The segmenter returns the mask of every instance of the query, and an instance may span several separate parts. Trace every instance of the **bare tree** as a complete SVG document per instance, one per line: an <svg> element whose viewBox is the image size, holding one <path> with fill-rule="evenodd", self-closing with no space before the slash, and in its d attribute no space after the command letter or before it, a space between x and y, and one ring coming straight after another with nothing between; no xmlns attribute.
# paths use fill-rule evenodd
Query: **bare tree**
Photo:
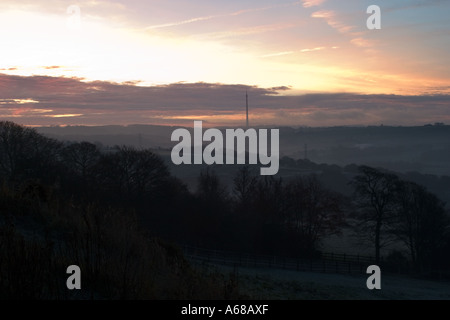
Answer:
<svg viewBox="0 0 450 320"><path fill-rule="evenodd" d="M313 176L303 177L299 176L288 184L287 189L289 205L289 214L287 223L289 228L301 236L302 241L308 242L307 245L310 249L316 249L321 239L325 236L339 233L344 220L343 204L343 200L342 196L325 188L320 182L314 174Z"/></svg>
<svg viewBox="0 0 450 320"><path fill-rule="evenodd" d="M208 167L200 172L199 181L198 179L197 195L208 202L215 202L218 204L226 200L227 196L227 192L225 187L221 183L219 178L215 172Z"/></svg>
<svg viewBox="0 0 450 320"><path fill-rule="evenodd" d="M258 180L258 176L254 173L250 167L246 165L239 169L235 176L233 180L234 184L233 185L233 192L236 198L238 203L244 210L248 208L250 204L252 199L255 195L255 191Z"/></svg>
<svg viewBox="0 0 450 320"><path fill-rule="evenodd" d="M9 121L2 121L0 124L0 174L10 181L20 181L25 174L29 178L34 178L50 180L50 178L54 178L50 173L55 174L54 167L58 160L57 156L61 143L55 140L43 136L39 134L33 129L24 127Z"/></svg>
<svg viewBox="0 0 450 320"><path fill-rule="evenodd" d="M286 207L287 209L286 195L282 178L275 178L272 176L266 176L259 180L256 186L255 198L254 201L255 211L258 215L258 219L261 219L263 223L271 225L282 225L286 218Z"/></svg>
<svg viewBox="0 0 450 320"><path fill-rule="evenodd" d="M161 158L149 150L137 150L132 147L127 147L116 147L115 152L103 156L99 162L96 169L99 180L107 188L120 195L125 195L129 200L130 198L142 200L146 196L149 198L156 195L160 186L167 180L170 175L166 166Z"/></svg>
<svg viewBox="0 0 450 320"><path fill-rule="evenodd" d="M36 134L33 129L26 128L9 121L2 121L0 124L0 169L3 176L9 180L13 180L20 170L19 169L20 165L25 162L30 153L31 149L30 141L32 136Z"/></svg>
<svg viewBox="0 0 450 320"><path fill-rule="evenodd" d="M96 145L88 142L75 142L77 143L72 143L64 147L61 153L63 162L68 168L72 170L77 174L85 181L87 181L88 176L91 175L92 170L98 162L100 158L101 154L99 150Z"/></svg>
<svg viewBox="0 0 450 320"><path fill-rule="evenodd" d="M374 244L375 250L375 258L378 264L380 260L380 250L392 240L389 236L388 230L392 225L392 221L395 210L396 200L396 195L395 195L398 178L392 174L384 173L376 169L366 166L359 167L360 174L354 177L351 183L355 189L356 202L360 210L358 216L360 223L357 228Z"/></svg>
<svg viewBox="0 0 450 320"><path fill-rule="evenodd" d="M61 142L44 136L33 131L30 142L31 146L31 149L26 166L27 169L33 177L38 179L43 182L51 183L55 180L58 174L57 168L60 165L59 160L59 155L62 144Z"/></svg>
<svg viewBox="0 0 450 320"><path fill-rule="evenodd" d="M449 225L448 217L446 216L444 203L438 199L435 195L427 191L424 187L412 182L407 182L401 181L398 185L398 200L399 206L397 214L397 223L394 232L397 237L409 248L412 261L415 266L419 268L433 262L436 258L436 253L444 241L445 237L446 229Z"/></svg>

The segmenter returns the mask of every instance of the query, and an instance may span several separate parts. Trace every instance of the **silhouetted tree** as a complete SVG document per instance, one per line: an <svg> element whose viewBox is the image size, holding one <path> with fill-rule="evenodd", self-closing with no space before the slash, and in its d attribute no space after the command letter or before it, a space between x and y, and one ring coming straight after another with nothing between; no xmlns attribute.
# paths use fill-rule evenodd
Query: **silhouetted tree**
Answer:
<svg viewBox="0 0 450 320"><path fill-rule="evenodd" d="M61 156L64 163L69 169L79 176L80 176L83 181L87 181L89 176L91 176L93 168L95 167L100 159L101 155L100 151L95 144L87 142L76 142L68 145L63 148L61 152Z"/></svg>
<svg viewBox="0 0 450 320"><path fill-rule="evenodd" d="M197 191L197 195L202 199L208 202L218 203L226 201L227 193L226 188L222 185L218 176L210 167L206 167L206 169L202 170L199 177Z"/></svg>
<svg viewBox="0 0 450 320"><path fill-rule="evenodd" d="M229 217L230 200L227 190L221 182L214 170L209 167L207 167L200 172L197 189L195 194L194 203L191 204L189 219L189 229L194 231L195 242L202 246L223 248L225 242L228 242L230 238L227 222Z"/></svg>
<svg viewBox="0 0 450 320"><path fill-rule="evenodd" d="M298 235L302 249L311 252L317 249L320 241L326 236L339 233L344 220L343 200L342 196L325 188L320 182L315 175L305 177L299 176L289 183L287 187L287 200L289 204L289 214L287 222L288 228Z"/></svg>
<svg viewBox="0 0 450 320"><path fill-rule="evenodd" d="M252 171L251 167L246 165L239 169L235 176L233 180L233 194L235 195L239 207L244 210L248 210L252 200L255 196L256 187L258 180L258 176Z"/></svg>
<svg viewBox="0 0 450 320"><path fill-rule="evenodd" d="M286 242L286 230L284 223L286 218L287 208L286 194L284 188L283 179L270 176L266 176L262 178L259 178L255 188L255 193L250 210L249 220L246 220L248 224L248 231L252 235L253 248L262 253L275 254L291 250L285 246Z"/></svg>
<svg viewBox="0 0 450 320"><path fill-rule="evenodd" d="M276 225L276 224L281 225L285 221L287 208L286 195L282 178L276 178L272 176L266 176L263 178L259 179L255 189L255 197L254 201L255 211L257 214L257 218L267 224Z"/></svg>
<svg viewBox="0 0 450 320"><path fill-rule="evenodd" d="M44 179L48 182L55 178L56 170L53 170L58 160L57 156L61 143L55 140L43 136L37 133L34 129L24 127L9 121L2 121L0 124L0 175L10 182L19 182L24 179Z"/></svg>
<svg viewBox="0 0 450 320"><path fill-rule="evenodd" d="M7 179L10 180L14 179L20 171L20 168L29 156L31 149L31 144L32 136L36 134L32 129L26 128L9 121L2 121L0 124L0 167L2 175Z"/></svg>
<svg viewBox="0 0 450 320"><path fill-rule="evenodd" d="M355 199L360 210L358 214L358 218L361 223L358 225L359 229L375 246L375 259L378 264L380 260L380 249L384 246L391 240L387 231L392 224L393 215L395 211L396 199L396 188L398 179L395 175L382 172L376 169L366 166L359 167L360 174L354 177L351 183L353 184L355 192Z"/></svg>
<svg viewBox="0 0 450 320"><path fill-rule="evenodd" d="M97 175L100 182L109 190L113 192L115 196L129 200L135 200L142 201L145 199L157 199L159 187L166 182L170 174L163 160L158 156L149 150L136 150L135 148L123 146L124 147L116 147L112 153L103 155L96 168Z"/></svg>
<svg viewBox="0 0 450 320"><path fill-rule="evenodd" d="M27 159L28 163L25 165L28 171L28 175L38 179L43 182L51 184L53 183L59 174L60 164L60 160L59 156L62 146L61 142L44 136L33 131L30 142L31 148L29 156Z"/></svg>
<svg viewBox="0 0 450 320"><path fill-rule="evenodd" d="M439 253L444 244L446 231L449 225L449 221L446 215L444 203L438 199L435 195L427 191L424 187L412 182L399 181L397 191L398 201L397 222L394 231L395 234L409 249L412 261L415 266L419 268L435 263L439 260Z"/></svg>

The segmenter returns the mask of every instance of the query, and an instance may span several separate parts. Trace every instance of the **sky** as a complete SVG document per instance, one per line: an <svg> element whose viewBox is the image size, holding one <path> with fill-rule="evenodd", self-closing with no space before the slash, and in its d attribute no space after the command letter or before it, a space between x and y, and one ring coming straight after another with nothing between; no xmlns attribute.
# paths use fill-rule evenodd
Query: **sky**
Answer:
<svg viewBox="0 0 450 320"><path fill-rule="evenodd" d="M437 122L450 122L450 0L321 0L281 1L257 0L150 0L90 1L36 0L23 1L1 0L0 5L0 120L8 120L30 126L132 124L191 125L194 120L204 120L207 126L245 124L245 92L249 95L251 125L325 126L346 125L420 125ZM381 29L369 30L365 21L372 15L366 11L371 4L381 8Z"/></svg>

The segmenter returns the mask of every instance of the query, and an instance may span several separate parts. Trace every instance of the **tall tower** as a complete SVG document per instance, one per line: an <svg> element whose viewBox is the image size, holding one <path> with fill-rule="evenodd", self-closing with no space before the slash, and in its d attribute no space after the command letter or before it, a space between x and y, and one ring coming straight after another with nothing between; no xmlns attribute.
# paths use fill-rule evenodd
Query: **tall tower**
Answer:
<svg viewBox="0 0 450 320"><path fill-rule="evenodd" d="M249 126L249 122L248 109L248 94L246 90L246 125L247 129Z"/></svg>

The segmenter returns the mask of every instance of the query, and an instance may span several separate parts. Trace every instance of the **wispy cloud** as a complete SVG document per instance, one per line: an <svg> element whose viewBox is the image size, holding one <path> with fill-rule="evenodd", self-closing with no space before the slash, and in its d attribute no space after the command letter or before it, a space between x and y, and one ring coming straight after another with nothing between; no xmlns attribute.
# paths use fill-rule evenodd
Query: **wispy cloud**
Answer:
<svg viewBox="0 0 450 320"><path fill-rule="evenodd" d="M367 48L368 47L372 47L373 45L374 44L370 41L366 39L359 37L360 38L355 38L350 41L353 44L359 47L363 47Z"/></svg>
<svg viewBox="0 0 450 320"><path fill-rule="evenodd" d="M373 47L374 43L370 40L363 38L364 32L354 30L357 28L355 26L347 24L340 19L338 14L336 11L328 10L321 10L312 13L311 16L313 18L320 18L324 19L327 24L338 31L340 33L351 37L350 43L358 47L368 48L369 47Z"/></svg>
<svg viewBox="0 0 450 320"><path fill-rule="evenodd" d="M150 30L154 29L165 28L183 25L186 24L203 21L210 20L220 16L206 16L202 17L199 17L185 20L174 22L163 24L155 25L146 27L145 30Z"/></svg>
<svg viewBox="0 0 450 320"><path fill-rule="evenodd" d="M262 55L261 58L275 57L280 56L289 55L295 53L294 51L286 51L282 52L279 52L270 54Z"/></svg>
<svg viewBox="0 0 450 320"><path fill-rule="evenodd" d="M302 2L296 1L298 2L293 2L285 4L281 4L255 8L239 10L234 12L223 14L198 17L188 19L179 21L171 22L163 24L149 26L144 29L149 30L163 28L173 27L192 23L210 20L212 19L226 17L234 16L238 16L243 14L255 12L264 11L277 8L288 7L298 5ZM316 1L325 1L323 0L312 0L313 2Z"/></svg>
<svg viewBox="0 0 450 320"><path fill-rule="evenodd" d="M79 117L84 115L82 114L56 114L52 115L44 115L44 117L55 118L64 118Z"/></svg>
<svg viewBox="0 0 450 320"><path fill-rule="evenodd" d="M39 103L39 101L32 99L16 99L12 98L14 99L0 99L0 104L9 104L7 105L16 104L24 104L35 103Z"/></svg>
<svg viewBox="0 0 450 320"><path fill-rule="evenodd" d="M304 53L307 52L311 52L323 50L326 48L324 47L315 47L317 48L308 49L308 48L300 50L300 52Z"/></svg>
<svg viewBox="0 0 450 320"><path fill-rule="evenodd" d="M331 10L322 10L320 11L312 12L311 17L316 18L321 18L325 20L328 25L337 30L341 33L346 34L353 30L356 27L348 25L347 25L338 19L336 12Z"/></svg>
<svg viewBox="0 0 450 320"><path fill-rule="evenodd" d="M267 54L260 56L262 58L266 58L282 56L295 54L298 53L306 53L310 52L321 51L327 49L335 49L339 48L335 46L333 47L323 47L307 48L296 51L286 51Z"/></svg>
<svg viewBox="0 0 450 320"><path fill-rule="evenodd" d="M259 34L263 33L279 31L295 27L297 24L291 24L283 23L279 24L260 25L235 29L224 31L205 33L198 36L200 38L209 38L220 39L241 36Z"/></svg>
<svg viewBox="0 0 450 320"><path fill-rule="evenodd" d="M307 8L315 6L318 6L324 3L327 0L302 0L303 6L303 7Z"/></svg>
<svg viewBox="0 0 450 320"><path fill-rule="evenodd" d="M47 70L56 69L58 69L62 67L60 66L44 66L43 68Z"/></svg>

